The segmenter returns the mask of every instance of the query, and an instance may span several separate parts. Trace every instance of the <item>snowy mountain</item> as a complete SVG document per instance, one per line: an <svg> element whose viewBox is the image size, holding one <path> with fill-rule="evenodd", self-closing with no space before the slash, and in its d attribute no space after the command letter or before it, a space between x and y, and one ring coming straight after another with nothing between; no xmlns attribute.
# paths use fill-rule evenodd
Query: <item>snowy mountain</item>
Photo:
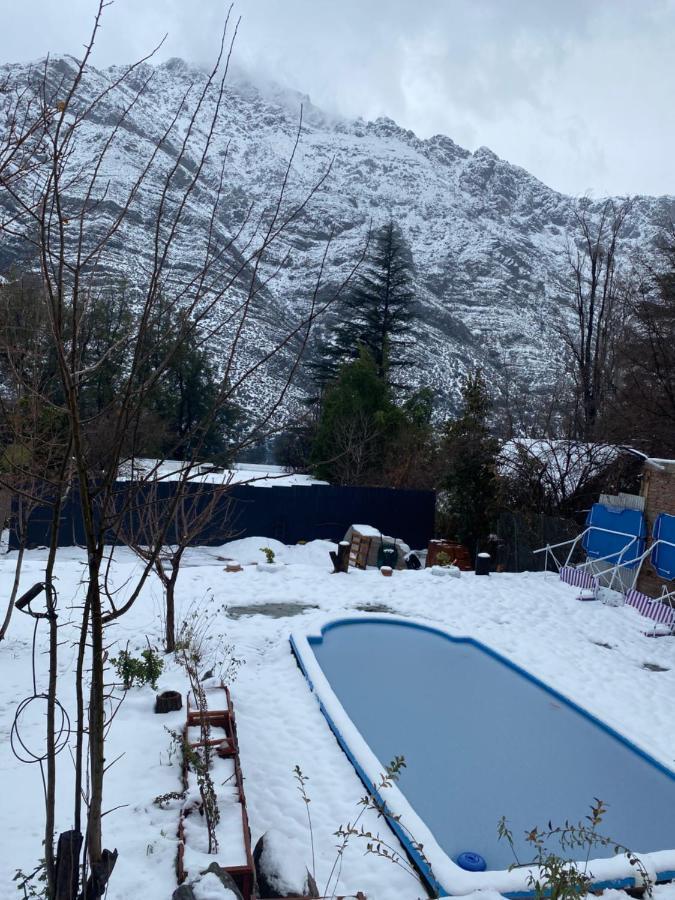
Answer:
<svg viewBox="0 0 675 900"><path fill-rule="evenodd" d="M278 243L262 262L257 320L247 333L246 352L251 359L271 345L273 338L308 307L330 231L336 232L328 253L324 281L337 285L361 254L369 228L394 218L412 245L421 315L415 332L418 382L435 386L443 403L452 407L460 374L479 363L492 373L507 369L531 390L551 382L557 352L552 324L561 314L559 278L565 271L566 235L571 226L573 199L552 190L524 170L500 159L486 147L471 153L440 134L424 141L387 118L351 121L326 115L302 95L269 84L262 89L238 77L228 83L200 191L190 198L190 233L181 234L171 263L178 271L192 269L209 227L209 203L224 164L223 200L215 225L216 239L224 244L237 234L227 264L241 264L254 221L275 202L296 137L301 103L303 107L302 135L291 169L284 210L291 210L330 171L309 203L289 223ZM207 76L176 58L156 67L144 65L119 87L109 88L123 69L89 70L80 93L80 105L107 87L107 92L90 117L77 153L93 155L102 146L136 90L147 80L141 96L124 117L123 138L105 164L109 188L97 215L111 218L191 83L195 92ZM162 171L174 161L188 120L187 108L178 118L175 131L162 148L162 163L153 172L116 244L111 268L130 282L146 268L151 247L146 233ZM627 248L650 246L660 226L675 216L675 197L639 197L625 232ZM73 59L59 56L49 63L53 85L73 70ZM16 261L16 245L4 238L0 243L0 274ZM273 365L259 386L264 393L281 377ZM3 68L19 81L30 76L27 64ZM217 98L212 90L205 111L207 117ZM196 154L183 162L186 169L196 164Z"/></svg>

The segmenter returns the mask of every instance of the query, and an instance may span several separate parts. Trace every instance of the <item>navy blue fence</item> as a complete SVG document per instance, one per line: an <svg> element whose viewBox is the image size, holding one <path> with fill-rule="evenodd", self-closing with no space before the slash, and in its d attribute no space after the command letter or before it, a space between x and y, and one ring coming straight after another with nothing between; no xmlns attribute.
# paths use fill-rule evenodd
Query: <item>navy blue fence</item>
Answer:
<svg viewBox="0 0 675 900"><path fill-rule="evenodd" d="M435 494L431 491L420 491L322 485L256 487L234 485L219 501L194 544L217 545L236 537L259 536L277 539L289 544L321 538L333 540L341 539L351 524L364 523L374 526L386 534L400 538L414 548L424 548L433 535L435 512ZM84 545L84 534L78 496L75 490L64 504L59 524L59 546ZM47 506L34 509L27 526L28 548L48 545L53 511ZM168 503L175 487L170 481L153 486L161 503ZM198 509L210 502L206 485L193 485ZM134 487L132 507L142 507L146 489ZM120 503L129 498L129 486L119 483ZM125 530L133 532L136 513L130 511ZM10 537L10 548L15 549L19 543L13 530ZM167 543L171 543L172 535L169 528Z"/></svg>

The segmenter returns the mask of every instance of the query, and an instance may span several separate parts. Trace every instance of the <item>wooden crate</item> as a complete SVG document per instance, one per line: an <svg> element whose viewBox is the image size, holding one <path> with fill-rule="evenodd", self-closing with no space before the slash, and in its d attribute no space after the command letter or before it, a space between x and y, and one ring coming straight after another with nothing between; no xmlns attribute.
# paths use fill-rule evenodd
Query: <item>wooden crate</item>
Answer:
<svg viewBox="0 0 675 900"><path fill-rule="evenodd" d="M441 552L446 554L451 561L455 560L455 565L462 571L472 571L474 567L468 549L463 545L457 542L453 542L440 539L434 539L429 542L426 561L426 567L430 567L436 564L437 557Z"/></svg>
<svg viewBox="0 0 675 900"><path fill-rule="evenodd" d="M366 569L367 565L367 560L369 555L372 539L371 537L362 535L355 531L352 535L349 558L349 566L361 569Z"/></svg>

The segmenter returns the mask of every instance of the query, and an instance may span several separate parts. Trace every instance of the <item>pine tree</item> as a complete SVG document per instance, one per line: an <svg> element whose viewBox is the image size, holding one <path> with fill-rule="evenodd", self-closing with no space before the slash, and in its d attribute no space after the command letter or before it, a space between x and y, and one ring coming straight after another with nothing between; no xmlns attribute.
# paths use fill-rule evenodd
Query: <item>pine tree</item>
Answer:
<svg viewBox="0 0 675 900"><path fill-rule="evenodd" d="M336 380L327 387L311 452L311 460L316 476L338 484L386 485L399 476L399 472L392 472L392 457L399 464L399 457L413 422L413 412L409 415L392 401L390 388L378 372L377 366L368 350L362 347L357 359L343 365Z"/></svg>
<svg viewBox="0 0 675 900"><path fill-rule="evenodd" d="M311 460L316 476L341 484L362 484L368 482L382 452L382 426L390 407L387 387L383 379L379 377L375 363L368 351L362 348L357 359L343 365L337 378L326 390L311 454Z"/></svg>
<svg viewBox="0 0 675 900"><path fill-rule="evenodd" d="M336 380L327 387L312 444L310 459L315 474L334 483L395 487L428 487L426 471L432 444L431 412L432 406L431 392L425 389L416 393L400 406L393 401L391 388L378 373L376 364L368 350L362 348L357 359L343 365Z"/></svg>
<svg viewBox="0 0 675 900"><path fill-rule="evenodd" d="M478 370L474 374L467 377L462 390L463 405L460 416L446 424L441 449L443 459L445 502L445 525L450 533L468 546L472 554L477 551L479 542L487 538L498 505L498 480L496 470L496 459L500 444L491 434L488 422L492 405L482 371Z"/></svg>
<svg viewBox="0 0 675 900"><path fill-rule="evenodd" d="M333 331L319 348L315 361L311 365L316 385L321 389L336 378L341 365L357 358L361 347L365 348L371 355L376 367L376 374L393 387L400 387L401 370L412 364L409 353L410 333L415 316L414 299L413 261L411 251L399 228L391 221L375 233L371 252L356 280L354 286L338 309L339 319Z"/></svg>

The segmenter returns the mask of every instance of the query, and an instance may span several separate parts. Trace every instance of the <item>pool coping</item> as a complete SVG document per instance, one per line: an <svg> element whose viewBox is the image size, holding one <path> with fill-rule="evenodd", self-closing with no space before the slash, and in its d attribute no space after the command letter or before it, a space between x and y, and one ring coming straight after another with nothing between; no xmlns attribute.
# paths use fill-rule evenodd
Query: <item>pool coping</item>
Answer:
<svg viewBox="0 0 675 900"><path fill-rule="evenodd" d="M426 881L439 896L461 895L480 890L493 890L514 898L534 896L528 878L538 874L537 867L470 872L460 868L444 851L398 787L394 784L382 795L376 787L384 768L347 714L323 672L313 651L313 645L321 643L325 634L339 625L370 622L403 625L437 634L453 642L473 646L505 665L573 709L675 781L675 772L570 698L482 642L415 618L365 613L361 615L329 617L309 631L293 631L290 636L291 648L311 690L316 694L322 713L367 790L399 820L387 820ZM589 860L587 869L592 872L593 889L624 889L636 886L636 870L624 854L613 857ZM653 881L675 880L675 849L636 854ZM420 854L416 844L423 845L425 854Z"/></svg>

